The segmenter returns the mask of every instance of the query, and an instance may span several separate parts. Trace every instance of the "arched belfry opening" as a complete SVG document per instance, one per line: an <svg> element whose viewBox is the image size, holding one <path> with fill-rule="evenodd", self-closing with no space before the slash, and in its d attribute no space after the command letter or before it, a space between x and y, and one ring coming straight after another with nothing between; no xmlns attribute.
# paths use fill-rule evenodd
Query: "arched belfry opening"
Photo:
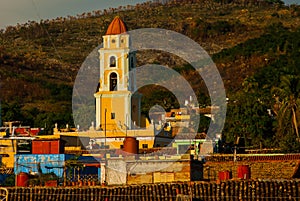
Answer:
<svg viewBox="0 0 300 201"><path fill-rule="evenodd" d="M117 91L118 81L117 74L113 72L113 73L110 74L110 91Z"/></svg>
<svg viewBox="0 0 300 201"><path fill-rule="evenodd" d="M115 56L111 56L110 59L110 67L116 67L116 57Z"/></svg>

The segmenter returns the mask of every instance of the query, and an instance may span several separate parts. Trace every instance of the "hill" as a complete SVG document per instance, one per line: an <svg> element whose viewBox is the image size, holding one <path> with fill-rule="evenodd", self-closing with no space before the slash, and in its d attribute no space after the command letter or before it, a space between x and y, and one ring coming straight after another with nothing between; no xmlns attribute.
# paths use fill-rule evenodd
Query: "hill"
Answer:
<svg viewBox="0 0 300 201"><path fill-rule="evenodd" d="M37 22L30 21L25 24L7 28L0 33L0 67L1 93L3 121L20 120L27 125L51 128L55 122L62 126L67 123L72 124L71 105L72 86L78 70L88 54L102 42L102 37L113 18L118 15L125 21L129 30L148 27L169 29L184 34L200 44L212 57L218 68L223 79L229 100L241 99L246 96L244 91L252 90L255 98L259 96L266 100L262 108L272 108L274 104L270 91L272 87L277 86L281 76L288 72L282 68L288 66L292 69L298 64L298 56L300 21L300 6L294 6L286 7L278 1L230 1L194 0L192 1L181 1L149 2L132 6L127 6L105 10L98 10L80 15ZM209 100L204 83L200 81L194 82L195 74L182 60L162 52L138 52L138 64L153 63L160 63L171 67L179 71L188 80L192 83L202 105L209 105ZM158 102L168 108L172 107L172 103L156 99L163 93L158 91L154 98L153 91L146 90L144 94L145 112L151 103ZM228 135L228 141L233 141L235 131L225 128ZM227 126L231 126L230 122L234 123L234 117L229 114L227 118ZM271 132L271 136L275 135L273 131L262 131ZM247 133L253 133L252 127Z"/></svg>

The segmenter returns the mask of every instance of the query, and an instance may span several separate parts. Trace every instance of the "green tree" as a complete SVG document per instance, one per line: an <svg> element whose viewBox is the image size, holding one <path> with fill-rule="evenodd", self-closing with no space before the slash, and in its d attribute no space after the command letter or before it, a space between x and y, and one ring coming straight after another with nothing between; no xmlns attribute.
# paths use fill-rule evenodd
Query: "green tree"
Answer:
<svg viewBox="0 0 300 201"><path fill-rule="evenodd" d="M22 116L21 111L22 106L19 103L15 102L8 103L3 101L1 105L2 109L2 120L3 122L8 121L23 121L24 117Z"/></svg>
<svg viewBox="0 0 300 201"><path fill-rule="evenodd" d="M299 122L299 117L300 95L300 76L296 75L286 75L281 77L279 87L273 87L271 91L276 99L276 104L277 110L275 110L277 115L277 132L278 136L284 136L285 133L289 133L293 134L299 138Z"/></svg>
<svg viewBox="0 0 300 201"><path fill-rule="evenodd" d="M246 146L252 146L257 148L260 143L262 143L264 147L269 147L273 145L271 142L274 135L272 128L273 121L272 117L268 113L268 105L265 104L263 100L261 100L257 94L247 93L242 92L230 98L227 107L227 114L226 121L224 129L224 136L227 143L233 143L237 137L244 137Z"/></svg>

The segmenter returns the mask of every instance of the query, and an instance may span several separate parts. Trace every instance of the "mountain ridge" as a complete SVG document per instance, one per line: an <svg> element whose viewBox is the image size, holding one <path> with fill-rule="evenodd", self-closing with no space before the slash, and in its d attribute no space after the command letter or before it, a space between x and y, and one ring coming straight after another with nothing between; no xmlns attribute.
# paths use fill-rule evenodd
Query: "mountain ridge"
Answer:
<svg viewBox="0 0 300 201"><path fill-rule="evenodd" d="M230 53L234 56L218 57L238 45L242 46L250 40L258 39L269 32L270 27L283 27L290 32L296 31L300 26L300 11L299 6L284 6L280 4L266 3L257 4L253 3L246 4L236 3L236 1L218 1L209 0L205 1L185 1L169 2L162 4L157 2L140 4L133 7L97 11L77 17L59 18L55 20L43 20L39 22L32 22L14 27L9 27L0 33L0 68L2 113L3 121L16 120L22 120L24 124L35 126L54 125L54 122L59 122L59 125L72 124L71 107L71 100L72 88L77 72L87 55L102 42L102 37L114 16L119 15L125 22L130 30L149 27L169 29L185 35L199 43L213 58L224 80L226 89L229 94L241 90L241 86L245 79L252 76L259 69L263 68L267 65L266 58L269 62L275 59L276 54L270 57L270 52L261 53L253 51L247 56ZM150 53L137 54L140 65L148 62L154 56L154 61L173 67L180 68L185 66L174 66L174 63L184 64L174 57L172 63L168 65L168 61L161 62L162 54L154 55ZM207 93L203 82L198 82L194 87L200 91L198 95ZM193 83L193 73L183 69L184 77ZM241 72L238 79L234 76L234 72ZM209 104L209 100L205 99L204 104ZM146 97L152 95L146 93Z"/></svg>

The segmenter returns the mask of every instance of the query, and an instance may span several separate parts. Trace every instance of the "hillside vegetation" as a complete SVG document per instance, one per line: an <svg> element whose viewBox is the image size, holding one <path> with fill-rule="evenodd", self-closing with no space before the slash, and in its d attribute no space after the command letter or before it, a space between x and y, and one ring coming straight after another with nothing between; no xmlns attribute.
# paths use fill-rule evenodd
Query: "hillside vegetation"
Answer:
<svg viewBox="0 0 300 201"><path fill-rule="evenodd" d="M102 37L113 18L118 14L125 22L129 30L148 27L169 29L184 34L200 44L212 57L218 68L223 79L229 100L227 117L224 135L227 142L233 142L237 136L246 137L248 146L257 147L260 143L266 147L280 146L287 147L281 143L280 137L289 137L286 141L294 143L293 147L297 147L294 122L289 126L293 129L286 130L277 122L283 98L275 92L275 87L282 88L283 76L299 76L300 18L300 7L295 5L287 7L278 1L232 1L194 0L192 1L181 1L149 2L132 6L126 6L104 10L96 10L92 12L78 15L37 22L30 21L26 24L8 27L0 32L0 64L2 121L21 120L26 125L41 127L51 130L56 121L61 127L68 123L72 125L71 105L72 87L78 70L89 53L102 42ZM162 52L138 52L138 64L155 63L164 64L177 70L190 82L199 97L200 105L205 106L210 104L205 85L202 81L194 81L195 73L180 59ZM158 98L165 93L153 90L144 90L144 112L153 103L159 103L168 109L172 108L172 97ZM284 121L289 122L289 117L283 117ZM267 109L272 110L268 115Z"/></svg>

